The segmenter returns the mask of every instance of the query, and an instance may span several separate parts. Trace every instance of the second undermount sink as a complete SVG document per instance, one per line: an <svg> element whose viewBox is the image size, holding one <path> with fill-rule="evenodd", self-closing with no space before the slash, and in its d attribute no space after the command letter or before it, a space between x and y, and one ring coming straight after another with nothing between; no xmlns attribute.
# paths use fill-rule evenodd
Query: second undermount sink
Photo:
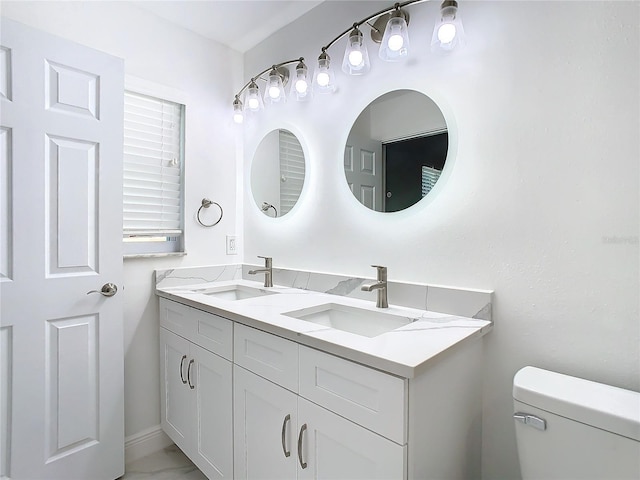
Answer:
<svg viewBox="0 0 640 480"><path fill-rule="evenodd" d="M284 315L355 334L368 337L374 337L396 329L412 322L411 318L383 312L375 311L337 304L330 303L284 313Z"/></svg>
<svg viewBox="0 0 640 480"><path fill-rule="evenodd" d="M193 293L198 293L219 299L233 301L265 296L275 294L278 292L273 292L262 288L252 287L244 285L228 285L226 286L212 287L199 290L193 290Z"/></svg>

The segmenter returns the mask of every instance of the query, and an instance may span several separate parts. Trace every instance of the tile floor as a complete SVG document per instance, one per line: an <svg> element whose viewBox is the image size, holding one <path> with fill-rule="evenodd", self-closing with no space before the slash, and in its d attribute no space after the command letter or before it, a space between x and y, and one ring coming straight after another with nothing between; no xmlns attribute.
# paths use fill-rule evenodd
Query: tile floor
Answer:
<svg viewBox="0 0 640 480"><path fill-rule="evenodd" d="M207 480L204 474L198 470L196 466L174 445L159 451L125 466L125 475L118 480Z"/></svg>

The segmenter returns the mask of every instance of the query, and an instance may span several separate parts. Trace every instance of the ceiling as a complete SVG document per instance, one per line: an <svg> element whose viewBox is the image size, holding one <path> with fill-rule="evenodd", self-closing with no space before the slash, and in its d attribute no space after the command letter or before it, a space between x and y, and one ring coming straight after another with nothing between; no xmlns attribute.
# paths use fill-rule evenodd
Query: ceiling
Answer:
<svg viewBox="0 0 640 480"><path fill-rule="evenodd" d="M151 0L138 0L132 2L139 7L175 24L244 53L284 26L298 18L322 2L317 0Z"/></svg>

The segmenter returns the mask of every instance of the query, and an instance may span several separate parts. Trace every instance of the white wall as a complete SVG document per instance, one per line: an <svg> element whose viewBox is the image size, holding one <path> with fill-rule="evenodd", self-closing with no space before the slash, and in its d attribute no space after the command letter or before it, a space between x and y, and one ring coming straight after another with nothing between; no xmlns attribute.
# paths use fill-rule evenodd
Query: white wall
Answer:
<svg viewBox="0 0 640 480"><path fill-rule="evenodd" d="M429 97L409 90L404 93L383 99L370 106L371 116L371 126L370 137L386 143L387 142L419 135L429 132L439 131L447 128L445 120L439 108Z"/></svg>
<svg viewBox="0 0 640 480"><path fill-rule="evenodd" d="M236 134L231 125L230 114L234 91L241 82L241 54L168 23L126 2L2 2L1 8L2 15L32 26L123 58L127 74L159 83L184 92L188 97L186 124L186 236L188 255L184 257L138 259L124 261L125 330L125 435L131 436L158 425L160 420L158 312L157 299L154 294L153 269L235 262L241 258L225 256L225 234L239 233L237 212L242 211L237 202ZM205 229L196 224L194 215L204 196L222 204L225 213L222 221L215 228ZM226 74L220 75L222 65Z"/></svg>
<svg viewBox="0 0 640 480"><path fill-rule="evenodd" d="M383 64L371 51L372 69L366 76L348 78L338 71L339 92L303 105L290 102L282 109L265 110L258 121L245 125L245 177L255 148L267 131L284 127L296 133L308 153L308 179L297 209L281 219L268 219L245 197L245 258L251 262L257 254L273 256L274 266L367 276L375 275L369 264L388 265L390 279L495 290L495 329L485 340L485 388L483 430L483 477L489 479L519 478L512 414L511 383L515 371L529 364L640 391L639 252L639 75L640 69L639 4L635 2L460 2L469 44L465 49L445 58L428 52L432 28L440 1L410 6L412 58L404 64ZM373 213L356 202L347 187L342 169L344 147L350 128L362 109L383 92L407 87L428 93L441 107L450 130L450 151L445 173L430 196L405 212L394 214ZM389 2L326 2L245 54L246 77L271 64L303 55L312 65L324 44L351 24ZM344 42L328 50L339 70Z"/></svg>

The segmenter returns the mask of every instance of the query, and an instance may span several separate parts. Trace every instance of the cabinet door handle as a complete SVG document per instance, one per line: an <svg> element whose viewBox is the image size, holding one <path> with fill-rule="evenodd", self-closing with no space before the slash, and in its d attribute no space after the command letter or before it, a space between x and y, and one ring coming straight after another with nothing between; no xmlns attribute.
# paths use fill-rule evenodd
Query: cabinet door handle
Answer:
<svg viewBox="0 0 640 480"><path fill-rule="evenodd" d="M281 435L281 441L283 450L285 457L289 457L291 453L289 449L289 451L287 451L286 444L286 426L287 424L290 420L290 414L287 414L283 421Z"/></svg>
<svg viewBox="0 0 640 480"><path fill-rule="evenodd" d="M302 454L302 448L303 436L304 432L307 428L307 424L303 424L300 430L298 440L298 457L300 465L302 469L306 469L307 467L307 463L303 461Z"/></svg>
<svg viewBox="0 0 640 480"><path fill-rule="evenodd" d="M180 364L180 377L183 384L187 384L187 380L185 380L183 373L183 367L184 361L187 357L187 355L183 355Z"/></svg>
<svg viewBox="0 0 640 480"><path fill-rule="evenodd" d="M190 389L194 389L195 387L191 382L191 368L195 361L194 359L191 359L188 365L187 378Z"/></svg>

